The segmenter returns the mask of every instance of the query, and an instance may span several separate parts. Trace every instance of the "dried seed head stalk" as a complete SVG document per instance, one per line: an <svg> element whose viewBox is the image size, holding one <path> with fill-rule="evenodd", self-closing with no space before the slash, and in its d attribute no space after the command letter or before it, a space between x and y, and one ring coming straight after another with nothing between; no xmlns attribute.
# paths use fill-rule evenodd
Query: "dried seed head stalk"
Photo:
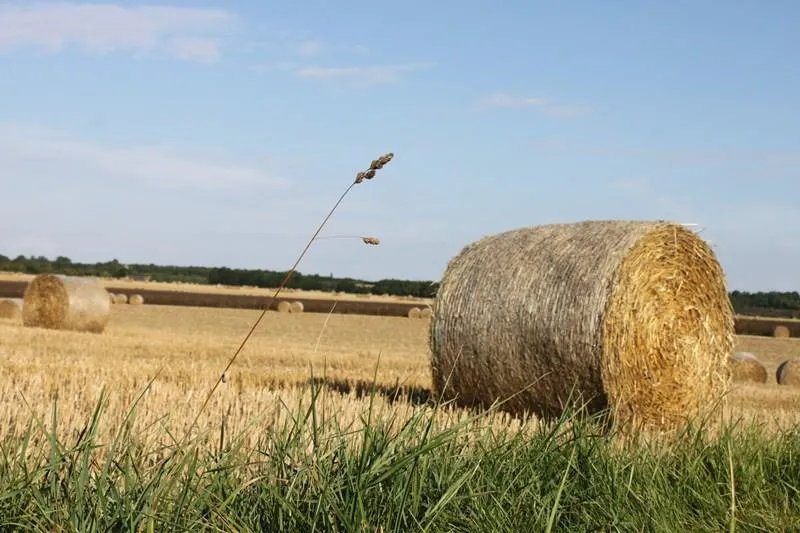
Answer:
<svg viewBox="0 0 800 533"><path fill-rule="evenodd" d="M365 180L369 180L375 177L377 170L381 169L392 160L394 153L387 153L372 161L368 170L359 172L356 177L355 184L359 184Z"/></svg>

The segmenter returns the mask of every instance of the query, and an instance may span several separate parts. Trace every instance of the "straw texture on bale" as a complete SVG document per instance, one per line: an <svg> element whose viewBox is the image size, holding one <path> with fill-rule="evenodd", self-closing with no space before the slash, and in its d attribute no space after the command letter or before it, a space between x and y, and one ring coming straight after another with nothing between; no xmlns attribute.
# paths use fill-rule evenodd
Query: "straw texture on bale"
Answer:
<svg viewBox="0 0 800 533"><path fill-rule="evenodd" d="M291 303L287 301L280 301L277 307L278 312L285 313L290 313L291 311Z"/></svg>
<svg viewBox="0 0 800 533"><path fill-rule="evenodd" d="M299 301L295 301L291 303L290 310L291 313L302 313L304 310L304 304Z"/></svg>
<svg viewBox="0 0 800 533"><path fill-rule="evenodd" d="M734 354L731 358L732 378L734 382L767 383L768 375L766 368L752 353L746 352L739 352Z"/></svg>
<svg viewBox="0 0 800 533"><path fill-rule="evenodd" d="M683 424L688 417L701 416L731 386L728 359L733 350L734 318L722 269L709 245L682 225L658 221L589 221L522 228L489 236L465 247L448 265L437 292L430 328L431 360L434 390L461 405L484 406L503 400L502 409L513 413L532 412L544 417L559 416L570 401L580 401L592 412L608 407L619 428L668 430Z"/></svg>
<svg viewBox="0 0 800 533"><path fill-rule="evenodd" d="M791 337L791 333L790 329L786 326L782 325L779 325L774 328L773 332L773 336L777 338L787 338Z"/></svg>
<svg viewBox="0 0 800 533"><path fill-rule="evenodd" d="M24 326L98 333L103 332L109 319L111 305L106 291L96 279L49 274L42 274L30 281L24 293L23 322Z"/></svg>
<svg viewBox="0 0 800 533"><path fill-rule="evenodd" d="M408 318L414 319L422 317L421 316L421 309L417 307L414 307L408 310Z"/></svg>
<svg viewBox="0 0 800 533"><path fill-rule="evenodd" d="M776 371L776 382L780 385L795 387L800 387L800 359L795 358L783 361L778 367Z"/></svg>
<svg viewBox="0 0 800 533"><path fill-rule="evenodd" d="M116 304L124 304L128 303L128 296L125 294L119 293L121 294L115 294L114 296L114 300Z"/></svg>
<svg viewBox="0 0 800 533"><path fill-rule="evenodd" d="M144 299L142 295L138 294L134 294L130 296L128 304L132 305L141 305L144 303Z"/></svg>
<svg viewBox="0 0 800 533"><path fill-rule="evenodd" d="M21 317L23 300L18 298L7 298L3 299L0 299L0 318L9 319L17 319Z"/></svg>

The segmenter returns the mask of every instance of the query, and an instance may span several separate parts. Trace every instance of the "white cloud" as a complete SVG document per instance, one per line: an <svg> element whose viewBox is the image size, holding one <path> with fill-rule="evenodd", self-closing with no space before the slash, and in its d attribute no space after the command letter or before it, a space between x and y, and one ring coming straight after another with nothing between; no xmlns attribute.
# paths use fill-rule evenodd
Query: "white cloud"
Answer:
<svg viewBox="0 0 800 533"><path fill-rule="evenodd" d="M56 3L19 3L0 7L0 52L27 46L55 54L70 46L76 46L85 51L95 53L127 52L140 54L161 51L182 59L206 61L215 60L219 54L219 43L238 18L232 13L222 9L151 6L128 7L114 4L79 3L62 2Z"/></svg>
<svg viewBox="0 0 800 533"><path fill-rule="evenodd" d="M431 67L434 63L426 62L414 62L402 64L369 66L329 67L310 66L299 68L295 72L299 77L319 80L342 79L371 84L391 83L399 80L402 74L420 70Z"/></svg>
<svg viewBox="0 0 800 533"><path fill-rule="evenodd" d="M0 167L22 179L35 179L39 177L68 176L90 176L96 179L133 181L160 188L213 190L246 188L263 186L286 187L286 181L272 176L262 170L242 164L215 161L192 154L183 153L160 146L110 146L73 138L51 130L0 124Z"/></svg>
<svg viewBox="0 0 800 533"><path fill-rule="evenodd" d="M321 42L317 40L306 40L296 45L295 49L295 53L300 56L305 57L312 57L316 55L321 51L323 46Z"/></svg>
<svg viewBox="0 0 800 533"><path fill-rule="evenodd" d="M546 98L542 97L523 97L504 92L495 92L478 99L481 104L488 107L512 109L533 108L549 115L564 118L577 116L586 114L590 111L587 107L553 104Z"/></svg>

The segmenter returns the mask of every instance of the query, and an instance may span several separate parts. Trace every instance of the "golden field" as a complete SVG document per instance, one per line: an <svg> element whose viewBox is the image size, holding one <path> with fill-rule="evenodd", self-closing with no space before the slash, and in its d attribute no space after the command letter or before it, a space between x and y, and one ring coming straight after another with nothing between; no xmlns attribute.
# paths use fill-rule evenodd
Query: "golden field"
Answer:
<svg viewBox="0 0 800 533"><path fill-rule="evenodd" d="M247 286L236 286L210 285L187 283L173 283L150 281L137 281L129 279L99 278L100 284L106 288L137 289L159 291L175 291L199 293L262 296L273 296L276 288L263 288ZM340 300L347 300L383 302L432 303L431 299L403 296L365 294L335 293L320 291L311 291L285 288L280 291L282 296L293 296L299 298L329 300L333 298ZM29 282L35 277L34 275L9 272L0 272L0 281L14 281Z"/></svg>
<svg viewBox="0 0 800 533"><path fill-rule="evenodd" d="M0 438L22 432L33 414L49 421L54 398L58 397L59 435L72 439L89 419L103 387L109 396L104 429L110 436L151 379L155 378L138 409L137 427L143 429L153 424L164 431L148 433L166 441L181 438L236 348L258 316L260 311L183 307L114 305L109 325L103 334L67 332L22 327L18 319L0 319ZM307 405L311 394L308 386L312 365L314 376L327 382L320 406L341 419L341 424L361 424L359 417L367 410L369 396L358 397L356 385L368 386L375 377L382 390L375 405L379 412L392 414L402 421L423 407L430 384L428 360L428 320L335 314L285 314L269 311L199 419L199 430L218 431L224 419L228 433L249 432L248 440L269 424L280 423L302 401ZM767 367L770 377L768 384L736 386L729 400L728 415L760 419L772 426L800 421L800 389L780 388L774 381L774 370L783 359L800 354L799 340L738 336L736 349L753 352ZM397 385L412 388L412 401L393 401L392 393ZM503 427L535 424L497 415L492 425ZM463 419L468 413L457 410L443 410L441 416Z"/></svg>

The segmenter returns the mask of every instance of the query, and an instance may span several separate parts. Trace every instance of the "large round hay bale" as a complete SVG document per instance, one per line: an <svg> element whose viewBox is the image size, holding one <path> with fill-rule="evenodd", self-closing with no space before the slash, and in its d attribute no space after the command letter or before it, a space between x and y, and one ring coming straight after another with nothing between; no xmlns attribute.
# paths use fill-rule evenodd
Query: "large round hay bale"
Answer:
<svg viewBox="0 0 800 533"><path fill-rule="evenodd" d="M299 301L295 301L290 304L290 308L289 312L294 313L302 313L304 310L304 304Z"/></svg>
<svg viewBox="0 0 800 533"><path fill-rule="evenodd" d="M115 304L124 304L128 303L128 298L127 294L119 293L114 295L114 300Z"/></svg>
<svg viewBox="0 0 800 533"><path fill-rule="evenodd" d="M709 245L682 225L659 221L588 221L523 228L489 236L469 245L450 261L439 287L430 328L432 374L436 393L461 405L485 406L497 401L506 401L500 408L515 413L530 411L544 417L558 416L572 400L582 401L591 413L609 407L619 428L669 430L702 413L730 387L730 371L727 361L733 350L734 317L722 268Z"/></svg>
<svg viewBox="0 0 800 533"><path fill-rule="evenodd" d="M130 296L128 303L131 305L141 305L144 303L144 299L142 295L138 294L134 294Z"/></svg>
<svg viewBox="0 0 800 533"><path fill-rule="evenodd" d="M277 308L278 312L285 313L290 313L291 311L291 303L288 301L279 301Z"/></svg>
<svg viewBox="0 0 800 533"><path fill-rule="evenodd" d="M421 309L418 307L413 307L411 308L410 308L407 314L408 318L415 319L420 318L421 314Z"/></svg>
<svg viewBox="0 0 800 533"><path fill-rule="evenodd" d="M767 383L768 375L766 368L752 353L746 352L738 352L732 355L730 362L732 370L732 377L734 382Z"/></svg>
<svg viewBox="0 0 800 533"><path fill-rule="evenodd" d="M23 322L24 326L98 333L103 332L109 319L111 305L106 291L96 279L49 274L42 274L30 281L24 293Z"/></svg>
<svg viewBox="0 0 800 533"><path fill-rule="evenodd" d="M5 298L0 300L0 318L7 319L16 319L20 318L22 314L23 300L19 298Z"/></svg>
<svg viewBox="0 0 800 533"><path fill-rule="evenodd" d="M780 338L791 338L791 331L787 326L783 325L777 325L773 330L773 337Z"/></svg>
<svg viewBox="0 0 800 533"><path fill-rule="evenodd" d="M800 359L796 358L783 361L777 368L776 373L776 382L780 385L795 387L800 387Z"/></svg>

